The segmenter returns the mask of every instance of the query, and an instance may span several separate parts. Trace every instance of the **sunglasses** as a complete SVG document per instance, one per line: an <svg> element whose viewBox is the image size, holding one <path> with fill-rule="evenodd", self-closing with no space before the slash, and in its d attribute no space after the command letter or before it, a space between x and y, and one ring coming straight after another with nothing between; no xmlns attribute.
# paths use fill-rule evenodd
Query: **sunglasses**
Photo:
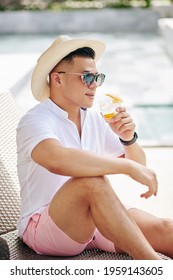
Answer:
<svg viewBox="0 0 173 280"><path fill-rule="evenodd" d="M102 85L105 79L105 75L103 73L95 74L89 72L87 73L78 73L66 72L60 71L62 72L58 72L58 74L69 74L76 75L80 76L83 83L84 84L88 86L91 86L92 85L95 80L97 84L99 86L101 86Z"/></svg>

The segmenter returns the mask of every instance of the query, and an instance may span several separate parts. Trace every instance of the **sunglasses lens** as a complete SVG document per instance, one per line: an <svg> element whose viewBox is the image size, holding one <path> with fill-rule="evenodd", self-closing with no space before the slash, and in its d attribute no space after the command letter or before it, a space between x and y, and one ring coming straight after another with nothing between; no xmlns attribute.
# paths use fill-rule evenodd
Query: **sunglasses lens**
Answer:
<svg viewBox="0 0 173 280"><path fill-rule="evenodd" d="M83 79L85 84L90 85L94 82L95 77L94 74L90 73L87 73L83 75Z"/></svg>
<svg viewBox="0 0 173 280"><path fill-rule="evenodd" d="M105 79L105 75L101 73L102 74L98 74L96 77L96 81L99 86L101 86L103 83Z"/></svg>
<svg viewBox="0 0 173 280"><path fill-rule="evenodd" d="M97 82L98 86L101 86L104 81L105 77L105 75L101 73L99 74L94 75L93 73L87 73L83 75L83 81L85 85L86 83L89 87L94 81L95 80Z"/></svg>

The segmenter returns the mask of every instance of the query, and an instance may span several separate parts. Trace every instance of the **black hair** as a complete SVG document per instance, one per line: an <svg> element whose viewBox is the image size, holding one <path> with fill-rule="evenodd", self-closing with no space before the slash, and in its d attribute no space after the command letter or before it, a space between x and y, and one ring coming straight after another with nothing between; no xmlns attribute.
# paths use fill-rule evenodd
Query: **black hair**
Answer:
<svg viewBox="0 0 173 280"><path fill-rule="evenodd" d="M61 60L62 61L66 60L66 61L70 62L72 61L74 57L78 56L81 57L85 57L94 59L95 57L95 52L92 48L88 47L82 47L84 48L79 48L74 51L70 53Z"/></svg>
<svg viewBox="0 0 173 280"><path fill-rule="evenodd" d="M66 56L56 65L54 67L49 74L49 79L50 81L50 76L54 71L54 70L57 66L60 63L64 61L66 61L70 63L72 63L74 58L77 57L82 57L95 59L95 52L92 48L88 47L82 47L77 49L72 52L71 52Z"/></svg>

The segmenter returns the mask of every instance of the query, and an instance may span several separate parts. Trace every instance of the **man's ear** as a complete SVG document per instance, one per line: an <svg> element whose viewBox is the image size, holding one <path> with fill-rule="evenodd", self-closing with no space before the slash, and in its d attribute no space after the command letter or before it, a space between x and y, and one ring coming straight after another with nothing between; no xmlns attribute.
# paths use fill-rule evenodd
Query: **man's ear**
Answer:
<svg viewBox="0 0 173 280"><path fill-rule="evenodd" d="M61 81L60 75L57 73L52 73L51 75L51 79L54 85L56 86L60 85Z"/></svg>

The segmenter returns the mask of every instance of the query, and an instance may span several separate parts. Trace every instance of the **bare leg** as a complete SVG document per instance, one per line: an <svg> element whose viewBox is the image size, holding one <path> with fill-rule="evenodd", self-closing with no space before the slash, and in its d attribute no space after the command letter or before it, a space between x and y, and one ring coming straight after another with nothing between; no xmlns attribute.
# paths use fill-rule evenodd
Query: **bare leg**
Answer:
<svg viewBox="0 0 173 280"><path fill-rule="evenodd" d="M161 259L160 258L150 245L135 222L130 216L116 195L109 182L105 177L97 177L93 178L75 178L68 181L56 194L50 204L49 211L50 216L61 229L74 240L78 242L86 242L92 235L96 226L102 234L108 239L114 242L116 250L120 249L128 253L134 257L134 259L151 260Z"/></svg>
<svg viewBox="0 0 173 280"><path fill-rule="evenodd" d="M135 221L155 251L162 253L173 258L173 220L169 219L158 218L144 211L137 209L133 208L135 209L130 209L128 210L130 215Z"/></svg>

